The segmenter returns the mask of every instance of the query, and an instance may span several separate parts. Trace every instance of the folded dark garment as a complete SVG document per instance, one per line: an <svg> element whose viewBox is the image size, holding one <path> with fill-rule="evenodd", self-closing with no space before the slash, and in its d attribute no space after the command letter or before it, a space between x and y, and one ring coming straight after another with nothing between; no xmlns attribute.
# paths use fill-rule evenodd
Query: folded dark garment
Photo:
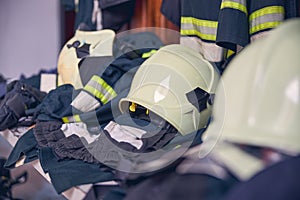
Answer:
<svg viewBox="0 0 300 200"><path fill-rule="evenodd" d="M39 90L19 81L14 81L7 86L7 92L4 98L0 104L0 131L17 126L18 120L22 117L26 116L25 111L36 107L40 104L46 95L46 93Z"/></svg>

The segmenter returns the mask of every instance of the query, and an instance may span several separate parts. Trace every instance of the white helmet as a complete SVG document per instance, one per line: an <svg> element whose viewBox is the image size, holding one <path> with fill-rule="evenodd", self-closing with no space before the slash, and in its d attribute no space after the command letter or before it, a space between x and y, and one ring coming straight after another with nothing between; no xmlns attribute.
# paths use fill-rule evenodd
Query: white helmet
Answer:
<svg viewBox="0 0 300 200"><path fill-rule="evenodd" d="M269 36L260 40L256 41L248 46L232 60L222 77L217 89L216 94L213 111L213 120L204 135L204 143L210 141L215 140L228 141L234 143L244 144L271 148L295 154L300 154L300 19L294 19L285 22L271 32Z"/></svg>
<svg viewBox="0 0 300 200"><path fill-rule="evenodd" d="M161 48L153 55L149 58L140 66L133 79L129 93L127 97L120 100L119 106L121 111L124 112L129 109L129 104L134 103L144 107L163 118L177 129L180 133L184 135L195 131L206 126L211 113L211 106L209 103L209 96L214 93L219 79L219 75L211 63L205 60L200 54L188 47L176 44L172 44Z"/></svg>
<svg viewBox="0 0 300 200"><path fill-rule="evenodd" d="M112 56L113 52L113 42L115 37L115 33L111 30L89 31L84 31L76 30L75 35L65 44L60 53L58 60L58 85L67 84L71 84L77 89L83 87L82 84L79 73L78 65L81 59L88 56Z"/></svg>

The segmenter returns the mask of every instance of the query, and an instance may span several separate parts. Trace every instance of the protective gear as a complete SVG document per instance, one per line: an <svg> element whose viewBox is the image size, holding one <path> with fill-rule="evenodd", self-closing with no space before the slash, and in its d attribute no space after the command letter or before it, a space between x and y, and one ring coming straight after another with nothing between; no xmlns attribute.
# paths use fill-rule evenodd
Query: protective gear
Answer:
<svg viewBox="0 0 300 200"><path fill-rule="evenodd" d="M30 120L23 124L22 121L19 121L22 117L29 116L26 112L28 109L32 109L36 107L45 99L46 93L19 81L14 81L7 85L7 92L4 97L0 104L0 132L6 129L10 129L17 126L27 125L31 126L34 122Z"/></svg>
<svg viewBox="0 0 300 200"><path fill-rule="evenodd" d="M113 42L115 37L115 33L111 30L91 31L83 31L77 30L72 38L65 44L60 53L58 60L58 85L67 84L71 84L77 89L82 88L82 84L79 73L78 65L81 59L88 56L112 56L113 52Z"/></svg>
<svg viewBox="0 0 300 200"><path fill-rule="evenodd" d="M183 135L193 132L201 128L206 126L211 113L211 106L208 102L211 96L214 92L219 79L219 75L212 65L208 61L204 60L200 54L189 48L178 44L164 46L143 63L134 76L128 96L120 100L119 105L121 112L128 110L130 106L130 102L144 107L161 117L176 128Z"/></svg>
<svg viewBox="0 0 300 200"><path fill-rule="evenodd" d="M247 47L234 59L225 72L216 92L215 101L213 112L213 120L205 133L204 142L220 140L235 143L264 147L268 147L285 153L300 154L300 137L299 133L300 127L300 62L299 58L300 44L300 19L294 19L285 22L277 28L273 30L268 37L257 41Z"/></svg>

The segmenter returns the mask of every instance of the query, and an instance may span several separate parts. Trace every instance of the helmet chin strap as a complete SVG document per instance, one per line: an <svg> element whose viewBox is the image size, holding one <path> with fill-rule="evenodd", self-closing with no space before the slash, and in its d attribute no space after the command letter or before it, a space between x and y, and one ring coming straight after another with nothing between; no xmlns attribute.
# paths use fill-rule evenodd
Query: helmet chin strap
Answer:
<svg viewBox="0 0 300 200"><path fill-rule="evenodd" d="M140 119L148 122L153 124L159 128L163 129L164 130L176 130L173 126L164 119L152 112L146 108L142 106L132 102L129 106L129 113L132 118Z"/></svg>

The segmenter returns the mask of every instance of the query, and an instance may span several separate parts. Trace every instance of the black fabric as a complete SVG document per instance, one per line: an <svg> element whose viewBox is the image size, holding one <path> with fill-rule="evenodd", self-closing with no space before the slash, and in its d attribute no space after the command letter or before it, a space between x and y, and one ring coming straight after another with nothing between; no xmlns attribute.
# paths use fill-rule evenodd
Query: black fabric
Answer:
<svg viewBox="0 0 300 200"><path fill-rule="evenodd" d="M24 155L27 157L28 156L31 158L27 161L30 161L38 158L38 153L37 142L34 135L33 130L34 129L30 129L24 134L20 137L15 145L6 162L5 165L6 168L14 168L18 160Z"/></svg>
<svg viewBox="0 0 300 200"><path fill-rule="evenodd" d="M163 0L161 6L160 10L163 15L174 24L179 27L180 27L181 8L181 0Z"/></svg>
<svg viewBox="0 0 300 200"><path fill-rule="evenodd" d="M6 199L3 197L8 197L12 194L11 193L9 186L9 182L11 178L10 170L6 169L4 166L6 159L4 158L0 158L0 190L0 199Z"/></svg>
<svg viewBox="0 0 300 200"><path fill-rule="evenodd" d="M266 0L264 1L247 1L247 9L248 15L236 9L229 9L231 8L221 10L219 15L218 32L217 39L216 43L220 46L230 49L234 51L236 50L236 45L240 45L240 46L244 47L250 43L250 37L254 35L260 33L256 32L252 34L249 33L249 25L248 16L254 12L265 7L272 6L282 6L285 10L284 9L285 15L285 19L295 17L300 14L297 11L297 7L295 0L290 0L286 1L282 0ZM271 30L270 29L263 29L261 32Z"/></svg>
<svg viewBox="0 0 300 200"><path fill-rule="evenodd" d="M102 165L96 164L92 164L79 160L64 160L58 161L56 157L51 148L46 147L40 149L39 154L40 162L42 167L44 171L48 173L51 179L51 182L58 193L61 193L70 188L74 186L93 183L101 182L110 181L114 180L114 174L106 167Z"/></svg>
<svg viewBox="0 0 300 200"><path fill-rule="evenodd" d="M152 154L147 154L145 155L141 154L137 157L133 159L130 163L126 162L121 162L120 165L127 170L125 171L117 171L116 177L120 180L125 188L134 188L145 180L149 180L153 177L158 177L173 173L178 165L184 160L184 153L190 148L196 145L201 144L201 136L206 129L201 129L196 132L186 135L178 135L173 139L165 146L163 148L156 151Z"/></svg>
<svg viewBox="0 0 300 200"><path fill-rule="evenodd" d="M164 44L161 40L154 32L148 31L144 31L140 32L123 32L116 35L115 40L113 46L113 54L117 57L121 56L125 54L133 59L133 58L137 58L142 56L143 53L146 53L156 49L158 49L165 45ZM137 54L134 56L130 56L134 53Z"/></svg>
<svg viewBox="0 0 300 200"><path fill-rule="evenodd" d="M100 134L98 138L93 142L90 144L86 145L86 148L90 154L94 157L96 162L100 162L109 167L115 169L118 167L120 160L128 157L130 160L131 154L130 156L130 152L120 151L119 147L114 144L109 140L105 134Z"/></svg>
<svg viewBox="0 0 300 200"><path fill-rule="evenodd" d="M72 101L73 96L77 94L72 85L68 84L64 84L49 92L42 102L38 106L33 109L28 110L27 109L26 114L33 114L36 118L36 119L40 121L61 120L61 118L65 117L66 116L72 116L72 106L70 105Z"/></svg>
<svg viewBox="0 0 300 200"><path fill-rule="evenodd" d="M99 7L101 8L102 12L102 23L103 29L111 29L117 32L118 31L126 24L129 23L134 13L135 6L136 0L119 0L115 1L105 0L100 0L99 3ZM101 5L102 6L104 7L102 9Z"/></svg>
<svg viewBox="0 0 300 200"><path fill-rule="evenodd" d="M6 83L7 80L5 79L7 78L3 77L5 76L0 73L0 83Z"/></svg>
<svg viewBox="0 0 300 200"><path fill-rule="evenodd" d="M34 128L33 127L35 137L39 147L51 147L57 142L61 139L65 138L65 136L63 132L60 128L61 128L62 122L58 121L51 121L47 122L37 122Z"/></svg>
<svg viewBox="0 0 300 200"><path fill-rule="evenodd" d="M111 29L117 32L126 24L129 23L134 13L135 5L136 0L118 0L114 1L108 0L99 0L99 7L101 10L101 21L103 29ZM97 30L96 23L92 21L92 17L94 6L94 0L79 0L78 9L76 13L75 22L74 26L75 30L90 31L94 31ZM66 10L75 10L75 6L74 2L70 2L67 0L65 0L62 2Z"/></svg>
<svg viewBox="0 0 300 200"><path fill-rule="evenodd" d="M299 0L286 0L285 2L284 0L286 10L285 15L285 17L286 19L298 17L300 16L299 13Z"/></svg>
<svg viewBox="0 0 300 200"><path fill-rule="evenodd" d="M90 31L95 31L96 29L96 24L92 22L92 16L94 5L94 0L79 0L78 9L75 19L75 24L74 26L75 30Z"/></svg>
<svg viewBox="0 0 300 200"><path fill-rule="evenodd" d="M80 46L80 41L77 40L75 41L71 44L69 44L68 43L67 48L75 48L76 50L76 54L77 58L83 58L89 55L90 55L90 50L89 52L90 46L90 44L84 43L84 44Z"/></svg>
<svg viewBox="0 0 300 200"><path fill-rule="evenodd" d="M120 5L120 4L129 2L132 0L99 0L99 2L100 8L104 9L106 8Z"/></svg>
<svg viewBox="0 0 300 200"><path fill-rule="evenodd" d="M219 13L221 2L221 0L211 0L209 4L208 4L206 0L181 0L181 17L193 17L197 19L213 21L218 21L219 17ZM199 38L202 40L206 42L213 43L215 43L215 41L207 40L202 39L204 38Z"/></svg>
<svg viewBox="0 0 300 200"><path fill-rule="evenodd" d="M72 135L63 139L62 139L56 143L52 146L54 152L60 161L67 158L79 160L89 163L99 164L100 162L96 159L93 156L86 147L88 145L81 138L76 135Z"/></svg>
<svg viewBox="0 0 300 200"><path fill-rule="evenodd" d="M106 193L104 197L103 196L103 200L120 200L124 199L126 195L126 191L122 188L115 188L117 189L113 189Z"/></svg>
<svg viewBox="0 0 300 200"><path fill-rule="evenodd" d="M293 158L288 159L274 165L260 172L248 181L239 184L232 188L226 197L222 198L225 200L231 200L235 199L250 200L256 199L260 200L264 199L281 200L283 199L296 200L300 199L299 187L300 173L299 175L300 163L300 157L298 156Z"/></svg>
<svg viewBox="0 0 300 200"><path fill-rule="evenodd" d="M250 42L249 29L248 16L244 13L236 9L221 9L220 14L218 26L217 39L216 44L217 44L222 47L229 49L233 51L236 51L236 46L237 44L243 47L244 47Z"/></svg>
<svg viewBox="0 0 300 200"><path fill-rule="evenodd" d="M77 186L83 184L93 183L114 180L114 175L110 169L99 163L95 164L88 163L82 160L68 159L61 160L53 153L53 149L49 147L40 147L37 142L35 138L33 128L20 137L8 158L5 164L5 168L14 168L16 163L23 155L28 156L33 160L38 158L45 173L49 173L52 183L57 192L60 193L74 186ZM39 128L39 132L41 129L46 127L46 131L52 130L57 131L57 124L49 123L48 125ZM51 146L56 147L53 145L58 143L56 142L52 142ZM65 139L66 138L58 139L58 142ZM53 138L51 136L51 141Z"/></svg>
<svg viewBox="0 0 300 200"><path fill-rule="evenodd" d="M6 89L7 81L1 73L0 74L0 102L1 104L1 100L6 93Z"/></svg>
<svg viewBox="0 0 300 200"><path fill-rule="evenodd" d="M118 200L120 199L120 195L125 195L125 191L117 185L93 185L92 189L90 189L90 190L85 197L84 200Z"/></svg>
<svg viewBox="0 0 300 200"><path fill-rule="evenodd" d="M53 151L58 159L58 160L73 159L80 160L89 163L98 164L102 163L109 167L113 168L117 168L119 162L122 158L128 154L123 154L117 150L120 149L108 139L106 135L102 134L95 141L90 144L88 144L81 139L77 135L72 135L63 139L57 143L53 147Z"/></svg>
<svg viewBox="0 0 300 200"><path fill-rule="evenodd" d="M132 152L148 152L157 150L166 145L170 140L174 138L177 133L177 131L173 132L167 132L166 130L162 130L158 132L153 132L156 134L154 134L150 132L145 133L153 136L150 137L144 136L145 137L140 140L144 143L140 149L137 149L136 147L129 143L125 142L118 142L112 138L108 132L106 131L104 131L104 132L109 139L117 146L127 151Z"/></svg>
<svg viewBox="0 0 300 200"><path fill-rule="evenodd" d="M169 149L173 148L184 141L190 141L190 145L191 144L195 135L191 134L189 137L185 137L181 136L177 139L173 141L172 140L178 132L171 132L168 130L162 130L158 128L153 125L152 126L148 125L147 128L148 129L147 134L151 135L150 137L146 136L147 137L142 138L143 143L142 147L138 149L129 143L123 142L118 142L112 138L110 136L108 132L104 130L98 137L96 140L89 144L83 139L75 135L72 135L68 137L61 139L53 145L51 145L56 156L59 160L68 159L75 159L85 161L85 162L98 164L101 163L106 165L112 168L118 168L122 160L126 160L129 162L133 162L139 155L134 153L150 152L161 149L161 148L165 147ZM130 125L134 127L138 127L142 124L146 125L150 123L144 122L140 120L134 119L139 122L133 124L129 122L123 124ZM128 115L125 118L127 117L129 121L131 120ZM143 158L137 159L142 162ZM171 140L172 142L168 147ZM121 119L116 121L122 121ZM101 129L97 130L101 132ZM120 119L121 117L117 118Z"/></svg>
<svg viewBox="0 0 300 200"><path fill-rule="evenodd" d="M1 103L1 99L3 98L4 95L5 97L6 91L6 83L0 82L0 101Z"/></svg>
<svg viewBox="0 0 300 200"><path fill-rule="evenodd" d="M138 57L140 58L135 58L133 59L128 56L127 54L123 55L114 60L103 72L104 73L99 74L110 86L114 88L115 85L125 73L130 72L130 70L131 70L141 65L145 60L144 58ZM131 81L129 80L128 82L130 83ZM130 86L129 84L128 88Z"/></svg>
<svg viewBox="0 0 300 200"><path fill-rule="evenodd" d="M178 135L162 148L152 153L145 154L141 154L129 162L121 162L120 164L123 168L127 167L126 171L118 172L116 176L127 186L130 187L139 183L142 181L147 179L158 174L162 174L169 173L175 170L176 166L183 160L183 155L189 148L199 144L201 144L201 136L205 129L202 129L198 131L184 136ZM154 160L156 164L147 165L148 163L152 163Z"/></svg>
<svg viewBox="0 0 300 200"><path fill-rule="evenodd" d="M19 81L14 81L7 86L7 90L8 90L4 98L1 102L0 105L0 131L8 128L12 128L18 125L18 120L22 117L26 116L25 110L29 109L34 108L38 105L39 105L46 95L46 93L39 90Z"/></svg>
<svg viewBox="0 0 300 200"><path fill-rule="evenodd" d="M109 64L113 62L114 57L112 56L98 56L96 57L92 56L88 56L80 61L78 65L79 65L79 70L80 78L82 82L83 86L84 84L85 86L92 77L94 75L97 73L100 74L102 74L106 67L110 65Z"/></svg>
<svg viewBox="0 0 300 200"><path fill-rule="evenodd" d="M2 105L0 109L0 131L2 131L8 128L12 128L16 126L18 121L18 119L17 117L9 107L5 105Z"/></svg>
<svg viewBox="0 0 300 200"><path fill-rule="evenodd" d="M70 11L75 10L75 1L73 0L61 0L61 3L64 7L66 11Z"/></svg>
<svg viewBox="0 0 300 200"><path fill-rule="evenodd" d="M169 143L179 132L171 125L164 120L159 117L159 122L152 119L158 117L156 114L153 118L150 115L149 119L145 120L140 118L132 118L132 115L126 113L116 117L115 121L121 125L124 125L137 128L147 132L140 138L143 144L140 149L138 149L129 143L123 142L118 142L110 136L109 132L105 131L104 132L109 139L115 144L121 148L127 151L134 152L147 152L154 151L160 149Z"/></svg>
<svg viewBox="0 0 300 200"><path fill-rule="evenodd" d="M19 184L25 183L27 180L27 173L26 171L21 173L21 174L16 176L16 178L12 178L11 175L10 170L6 169L4 166L6 159L4 158L0 158L0 199L3 200L19 200L14 198L13 199L12 190L13 186Z"/></svg>
<svg viewBox="0 0 300 200"><path fill-rule="evenodd" d="M170 199L175 200L180 200L184 199L191 200L195 199L207 200L222 199L221 197L226 193L233 183L231 179L224 181L210 176L197 174L179 175L173 172L169 174L162 174L152 177L148 179L136 186L128 190L125 200L136 200L140 199L149 200L151 199L164 200Z"/></svg>
<svg viewBox="0 0 300 200"><path fill-rule="evenodd" d="M199 112L200 112L206 109L207 107L208 101L210 97L210 94L205 91L199 87L195 89L194 90L187 93L186 92L186 96L188 100L192 105L196 107Z"/></svg>

